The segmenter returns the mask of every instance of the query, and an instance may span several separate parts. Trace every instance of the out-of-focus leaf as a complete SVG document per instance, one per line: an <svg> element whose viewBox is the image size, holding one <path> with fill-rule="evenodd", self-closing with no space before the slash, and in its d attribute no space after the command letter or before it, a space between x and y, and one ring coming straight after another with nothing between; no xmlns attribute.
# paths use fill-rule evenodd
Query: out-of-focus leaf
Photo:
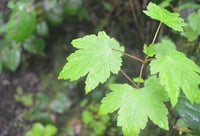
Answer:
<svg viewBox="0 0 200 136"><path fill-rule="evenodd" d="M65 14L69 16L73 16L77 15L80 11L81 8L82 0L68 0L67 3L64 8Z"/></svg>
<svg viewBox="0 0 200 136"><path fill-rule="evenodd" d="M50 109L54 112L58 113L62 113L66 111L66 109L67 111L70 105L70 103L65 94L61 93L58 93L56 97L50 104Z"/></svg>
<svg viewBox="0 0 200 136"><path fill-rule="evenodd" d="M183 94L180 97L177 105L176 108L183 121L199 135L200 135L200 104L191 104L186 98Z"/></svg>
<svg viewBox="0 0 200 136"><path fill-rule="evenodd" d="M183 35L187 38L188 38L188 41L194 41L198 36L198 32L194 30L191 26L187 25L184 27L184 31L185 30Z"/></svg>
<svg viewBox="0 0 200 136"><path fill-rule="evenodd" d="M42 38L38 38L33 35L30 37L25 41L23 45L24 49L30 53L36 54L37 53L42 52L45 47L45 43L43 39Z"/></svg>
<svg viewBox="0 0 200 136"><path fill-rule="evenodd" d="M53 125L49 124L45 126L43 136L54 136L57 132L57 128Z"/></svg>
<svg viewBox="0 0 200 136"><path fill-rule="evenodd" d="M26 136L44 136L42 134L44 130L44 126L40 123L35 123L32 128L31 130L26 133Z"/></svg>
<svg viewBox="0 0 200 136"><path fill-rule="evenodd" d="M5 48L1 55L2 55L2 62L4 67L9 69L13 71L15 71L19 65L20 64L21 54L21 49L16 47L17 48L8 49L10 48Z"/></svg>
<svg viewBox="0 0 200 136"><path fill-rule="evenodd" d="M200 21L200 10L196 11L198 12L191 13L188 17L188 22L186 26L184 28L185 30L183 34L186 38L188 38L189 41L194 41L200 34L200 24L199 19Z"/></svg>
<svg viewBox="0 0 200 136"><path fill-rule="evenodd" d="M47 37L49 33L49 29L47 24L46 21L43 21L39 22L36 26L36 32L39 36L46 37Z"/></svg>
<svg viewBox="0 0 200 136"><path fill-rule="evenodd" d="M170 2L174 1L172 0L164 0L158 5L163 8L164 8L168 6L169 6Z"/></svg>
<svg viewBox="0 0 200 136"><path fill-rule="evenodd" d="M64 13L63 8L59 7L55 6L57 7L54 7L49 13L48 11L47 19L50 24L54 26L56 26L62 23L63 19L63 11Z"/></svg>
<svg viewBox="0 0 200 136"><path fill-rule="evenodd" d="M43 93L38 93L36 96L36 106L41 110L45 108L48 103L49 99L48 96L47 96Z"/></svg>
<svg viewBox="0 0 200 136"><path fill-rule="evenodd" d="M21 4L22 5L17 5L12 11L12 13L8 22L6 26L6 29L8 37L11 37L12 39L17 41L20 42L24 40L31 35L35 28L36 22L36 15L35 11L31 6L30 4L25 5Z"/></svg>
<svg viewBox="0 0 200 136"><path fill-rule="evenodd" d="M23 88L19 86L18 86L16 90L17 93L14 95L14 97L16 101L21 103L26 106L31 106L33 103L33 94L32 93L28 93L28 94L23 93Z"/></svg>

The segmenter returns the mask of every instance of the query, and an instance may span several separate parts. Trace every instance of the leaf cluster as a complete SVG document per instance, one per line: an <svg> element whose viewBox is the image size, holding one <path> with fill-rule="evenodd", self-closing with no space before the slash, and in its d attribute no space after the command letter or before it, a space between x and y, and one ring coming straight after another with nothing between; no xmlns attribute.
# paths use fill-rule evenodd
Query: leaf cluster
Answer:
<svg viewBox="0 0 200 136"><path fill-rule="evenodd" d="M174 13L162 8L151 2L147 5L147 10L143 11L145 14L153 19L160 21L160 24L154 38L153 42L149 45L144 45L143 51L146 56L144 60L124 52L124 50L116 40L110 37L104 32L99 32L98 35L87 35L82 38L79 38L72 41L73 46L78 49L67 58L67 61L59 75L58 79L68 79L71 81L77 80L82 77L87 75L85 90L88 93L96 88L100 83L104 83L110 77L111 73L116 74L120 71L122 63L122 56L125 55L142 63L140 71L139 80L137 84L132 80L133 85L125 84L111 84L109 87L111 91L102 99L99 114L107 114L117 111L118 115L117 120L117 125L122 127L124 135L129 136L134 136L139 135L141 129L144 129L149 118L150 119L161 128L169 130L167 114L168 116L168 110L163 102L170 101L173 107L177 105L181 89L191 103L199 102L200 98L200 91L199 87L200 81L200 67L195 64L192 60L188 58L182 53L176 50L175 44L170 39L163 39L158 43L154 43L161 24L164 24L173 29L180 32L183 31L183 27L185 24L182 18L180 18L178 13ZM142 73L144 66L150 62L150 76L143 82L139 82L142 77ZM131 79L122 71L121 71L130 81Z"/></svg>

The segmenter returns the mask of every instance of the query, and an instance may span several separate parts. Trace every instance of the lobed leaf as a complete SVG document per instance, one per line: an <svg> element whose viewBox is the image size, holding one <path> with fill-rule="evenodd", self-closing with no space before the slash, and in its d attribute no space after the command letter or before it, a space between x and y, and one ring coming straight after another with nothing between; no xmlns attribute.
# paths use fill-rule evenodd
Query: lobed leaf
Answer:
<svg viewBox="0 0 200 136"><path fill-rule="evenodd" d="M102 103L99 110L99 114L105 114L115 112L113 111L118 110L118 115L117 122L118 126L121 126L124 134L126 136L135 136L139 134L140 130L140 129L144 129L149 118L156 124L160 127L164 129L169 129L168 126L168 122L167 117L168 111L163 102L167 100L166 93L162 90L164 89L159 83L156 77L150 77L149 79L145 81L144 88L138 89L136 89L127 84L113 84L109 87L112 91L112 92L108 94L103 98Z"/></svg>
<svg viewBox="0 0 200 136"><path fill-rule="evenodd" d="M87 74L85 90L87 94L89 92L93 89L98 86L99 83L104 83L110 75L110 73L112 73L117 74L120 69L122 61L121 56L122 58L122 53L112 50L115 49L122 51L124 50L115 39L111 38L104 32L100 32L99 31L98 36L94 35L88 35L82 38L79 38L72 41L72 45L77 48L79 49L72 54L68 57L67 58L67 62L60 73L58 78L61 79L69 79L72 81L76 80L81 77L86 76Z"/></svg>
<svg viewBox="0 0 200 136"><path fill-rule="evenodd" d="M183 19L179 17L179 14L177 13L173 13L165 9L161 8L155 4L151 2L150 2L147 7L147 10L142 11L145 13L145 14L153 19L157 20L163 23L169 27L177 31L183 31L183 28L182 28L185 24Z"/></svg>
<svg viewBox="0 0 200 136"><path fill-rule="evenodd" d="M155 45L156 59L152 61L151 60L150 66L151 74L154 74L159 73L160 83L165 86L166 91L167 91L170 98L170 100L173 106L175 106L178 100L180 89L182 89L186 96L192 103L194 102L198 102L200 99L200 90L198 86L200 83L200 77L198 73L200 73L200 69L193 61L189 59L182 53L176 50L175 46L173 42L167 39L163 39L161 42Z"/></svg>

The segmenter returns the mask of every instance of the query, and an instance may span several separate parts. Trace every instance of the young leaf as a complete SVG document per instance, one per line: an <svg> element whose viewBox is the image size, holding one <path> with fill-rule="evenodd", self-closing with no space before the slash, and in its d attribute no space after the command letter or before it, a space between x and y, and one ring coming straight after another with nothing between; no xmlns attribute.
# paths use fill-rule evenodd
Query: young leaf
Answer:
<svg viewBox="0 0 200 136"><path fill-rule="evenodd" d="M147 7L147 10L143 11L145 14L153 19L157 20L163 23L169 27L177 31L183 31L183 28L182 28L185 24L183 19L179 17L179 14L177 13L172 13L165 9L161 8L155 4L151 2L150 2Z"/></svg>
<svg viewBox="0 0 200 136"><path fill-rule="evenodd" d="M132 81L139 83L144 83L144 79L140 77L136 77L132 79L134 80Z"/></svg>
<svg viewBox="0 0 200 136"><path fill-rule="evenodd" d="M198 86L200 83L200 76L197 74L200 73L200 69L193 61L189 59L182 53L176 50L175 46L173 42L167 39L163 39L161 42L155 45L156 59L151 62L150 65L151 74L154 74L159 73L160 83L165 86L166 91L167 91L170 98L170 100L173 106L175 106L177 102L179 95L180 91L180 87L182 89L186 96L192 103L194 102L198 102L200 99L200 90Z"/></svg>
<svg viewBox="0 0 200 136"><path fill-rule="evenodd" d="M135 136L139 134L140 130L140 129L144 129L149 118L156 124L160 127L167 130L168 128L168 123L167 116L168 112L163 102L167 100L166 94L163 90L164 88L160 85L158 81L155 77L152 77L145 81L144 88L138 89L136 89L127 84L113 84L109 87L112 91L111 93L107 94L107 96L103 98L102 103L100 106L99 112L100 114L104 114L111 113L118 109L119 109L118 113L117 124L122 127L123 132L125 136Z"/></svg>
<svg viewBox="0 0 200 136"><path fill-rule="evenodd" d="M147 56L152 57L155 55L154 46L154 44L150 44L148 47L145 43L144 46L143 52L147 55Z"/></svg>
<svg viewBox="0 0 200 136"><path fill-rule="evenodd" d="M85 89L86 93L90 92L93 89L98 86L99 83L104 83L110 75L111 72L115 74L117 74L120 69L121 64L122 62L122 58L121 60L122 55L121 53L113 50L114 49L116 49L122 51L124 50L115 39L111 38L104 32L100 32L99 31L98 36L94 35L88 35L82 38L79 38L72 41L72 45L77 48L79 49L72 54L68 57L67 58L67 62L60 73L58 78L61 79L69 79L72 81L84 76L87 74L86 84Z"/></svg>

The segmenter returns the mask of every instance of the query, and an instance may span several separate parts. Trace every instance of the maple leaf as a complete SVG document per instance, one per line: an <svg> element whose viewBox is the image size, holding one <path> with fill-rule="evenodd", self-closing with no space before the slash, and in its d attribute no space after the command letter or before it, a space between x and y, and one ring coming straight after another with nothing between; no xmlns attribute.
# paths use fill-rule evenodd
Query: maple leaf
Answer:
<svg viewBox="0 0 200 136"><path fill-rule="evenodd" d="M160 83L165 86L165 88L169 95L172 106L175 106L178 100L180 89L181 88L186 96L192 103L194 102L198 102L200 99L200 90L198 86L200 83L200 78L198 74L199 72L200 74L200 69L193 61L188 58L182 53L176 50L174 43L168 39L163 39L161 42L155 45L156 59L152 61L151 60L150 66L151 74L154 74L159 73Z"/></svg>
<svg viewBox="0 0 200 136"><path fill-rule="evenodd" d="M155 4L151 2L150 2L147 7L147 10L142 11L145 13L145 14L153 19L157 20L163 23L169 27L177 31L183 31L183 28L182 28L185 24L183 19L179 17L179 14L177 13L172 13L169 11L165 9L161 8Z"/></svg>
<svg viewBox="0 0 200 136"><path fill-rule="evenodd" d="M67 58L67 62L60 73L58 78L61 79L69 79L72 81L76 80L81 77L86 76L87 74L85 90L87 94L89 92L93 89L98 86L99 83L104 83L110 75L111 72L115 74L117 74L120 69L122 61L121 56L122 58L122 53L112 50L115 49L122 51L125 49L122 47L120 47L119 43L114 39L109 37L105 32L100 32L99 31L98 36L94 35L88 35L82 38L79 38L72 41L72 45L77 48L80 49L73 53L68 57Z"/></svg>
<svg viewBox="0 0 200 136"><path fill-rule="evenodd" d="M168 129L168 122L167 117L168 111L163 102L167 100L168 99L163 87L159 84L158 80L154 77L150 77L150 78L146 80L143 88L137 89L134 88L127 84L111 84L109 88L113 91L112 92L108 94L103 98L102 103L99 110L99 114L104 114L111 113L118 109L118 113L117 124L122 127L123 132L125 136L135 136L139 134L140 130L140 129L144 129L149 118L156 124L162 128L164 129Z"/></svg>

